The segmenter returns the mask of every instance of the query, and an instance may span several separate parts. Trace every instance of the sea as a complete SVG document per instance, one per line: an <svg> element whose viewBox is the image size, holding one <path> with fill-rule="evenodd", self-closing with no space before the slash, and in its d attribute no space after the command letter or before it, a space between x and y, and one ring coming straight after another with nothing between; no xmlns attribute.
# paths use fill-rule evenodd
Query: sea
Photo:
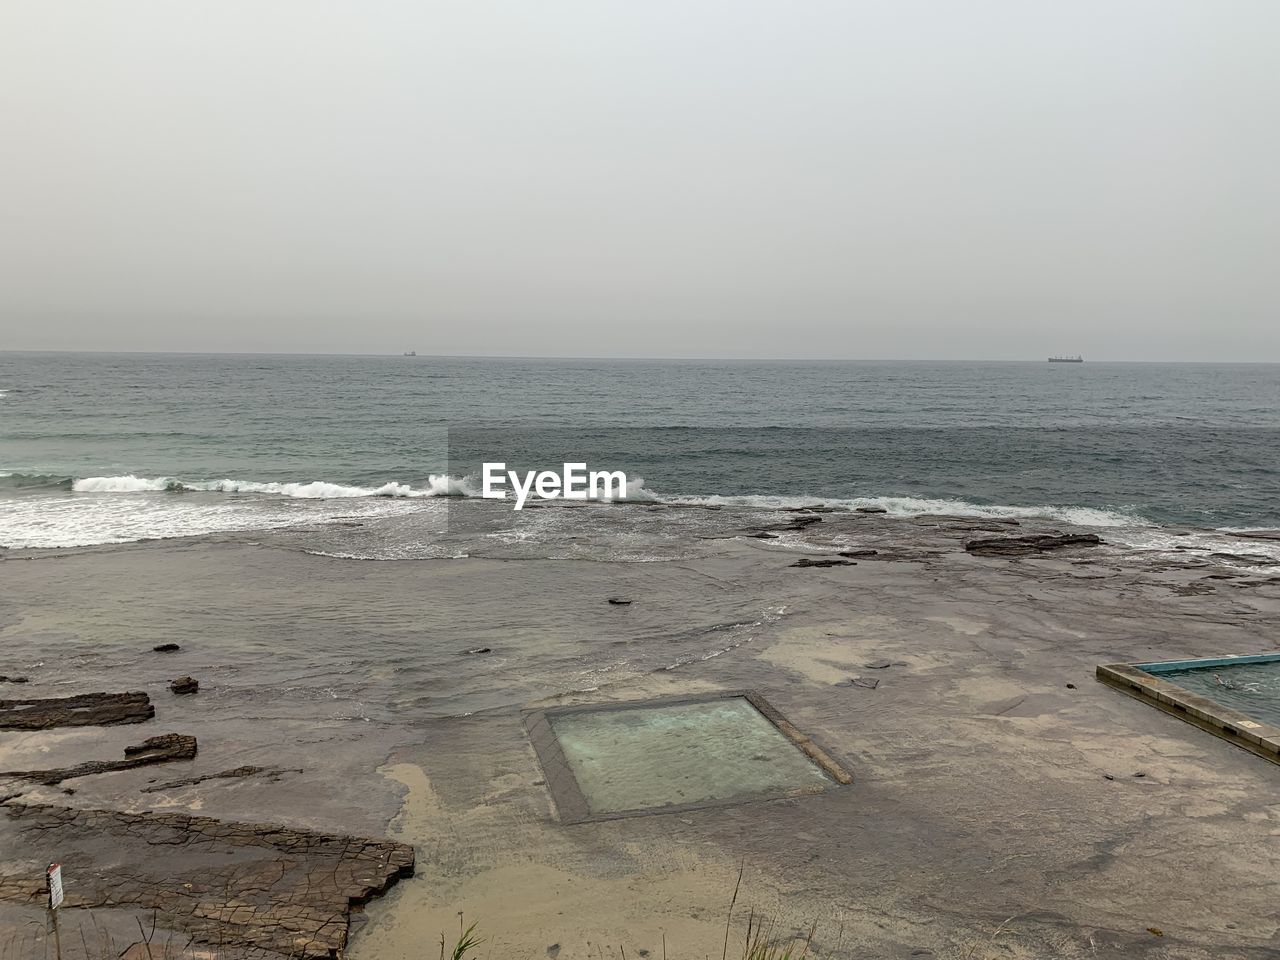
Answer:
<svg viewBox="0 0 1280 960"><path fill-rule="evenodd" d="M1101 532L1111 541L1156 550L1172 536L1213 539L1223 533L1280 529L1280 365L1255 363L711 361L459 358L400 356L140 354L0 352L0 547L65 548L167 538L294 529L323 532L309 547L338 556L384 560L483 553L488 541L550 555L588 539L603 559L644 561L674 556L679 542L699 537L697 511L669 511L679 520L659 519L656 511L597 510L585 526L581 515L529 510L523 524L459 536L457 504L480 497L482 463L556 470L566 461L627 473L629 503L767 511L799 506L881 507L896 516L1040 517ZM1280 543L1258 540L1251 549L1280 556Z"/></svg>

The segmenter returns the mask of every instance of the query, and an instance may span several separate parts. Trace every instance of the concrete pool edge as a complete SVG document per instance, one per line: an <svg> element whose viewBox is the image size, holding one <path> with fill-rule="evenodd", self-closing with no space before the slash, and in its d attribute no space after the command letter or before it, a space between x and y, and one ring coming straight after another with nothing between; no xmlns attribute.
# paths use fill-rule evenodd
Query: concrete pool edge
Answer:
<svg viewBox="0 0 1280 960"><path fill-rule="evenodd" d="M751 690L731 690L699 695L581 704L525 712L525 728L541 768L560 823L567 825L682 812L788 798L824 792L825 787L818 787L743 794L726 798L610 812L592 813L551 724L551 718L566 715L664 707L738 699L745 700L830 780L841 786L852 784L853 776L822 747L792 724L759 692Z"/></svg>
<svg viewBox="0 0 1280 960"><path fill-rule="evenodd" d="M1280 764L1280 728L1256 720L1246 714L1199 695L1157 674L1161 672L1199 667L1225 666L1235 664L1280 661L1280 654L1137 663L1119 663L1100 665L1095 669L1097 680L1198 727L1273 763Z"/></svg>

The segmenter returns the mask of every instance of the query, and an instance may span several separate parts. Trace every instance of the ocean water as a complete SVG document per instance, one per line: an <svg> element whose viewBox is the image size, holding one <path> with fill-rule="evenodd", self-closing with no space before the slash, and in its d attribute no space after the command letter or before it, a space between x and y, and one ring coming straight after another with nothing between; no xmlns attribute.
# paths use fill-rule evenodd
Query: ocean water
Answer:
<svg viewBox="0 0 1280 960"><path fill-rule="evenodd" d="M1132 543L1157 542L1161 532L1185 526L1205 531L1280 528L1280 364L1221 364L608 361L326 356L0 353L0 546L59 547L177 536L348 524L349 535L329 537L333 553L374 558L457 554L458 544L432 551L449 523L449 503L479 493L479 463L499 459L522 469L584 459L592 468L627 470L633 499L655 503L723 505L763 510L800 504L881 505L898 514L936 513L1049 517L1066 523L1124 531ZM613 524L608 510L591 521L624 560L637 523ZM531 510L526 523L499 536L536 543L556 522ZM698 534L673 521L672 537Z"/></svg>

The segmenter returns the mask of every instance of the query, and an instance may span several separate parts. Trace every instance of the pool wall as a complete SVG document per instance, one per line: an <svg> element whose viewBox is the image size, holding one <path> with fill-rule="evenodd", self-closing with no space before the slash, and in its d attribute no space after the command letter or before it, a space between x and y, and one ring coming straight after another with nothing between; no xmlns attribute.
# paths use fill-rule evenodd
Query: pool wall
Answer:
<svg viewBox="0 0 1280 960"><path fill-rule="evenodd" d="M1181 670L1280 661L1280 654L1268 654L1145 663L1121 663L1097 666L1096 674L1098 680L1275 763L1280 764L1280 728L1256 720L1241 712L1201 696L1170 680L1163 678L1158 674Z"/></svg>

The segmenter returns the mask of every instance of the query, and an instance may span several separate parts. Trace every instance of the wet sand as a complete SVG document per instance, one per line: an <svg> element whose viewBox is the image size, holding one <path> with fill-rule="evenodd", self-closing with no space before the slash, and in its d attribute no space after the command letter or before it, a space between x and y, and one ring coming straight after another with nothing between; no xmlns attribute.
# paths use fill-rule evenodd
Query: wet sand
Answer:
<svg viewBox="0 0 1280 960"><path fill-rule="evenodd" d="M201 747L196 761L86 777L54 787L20 785L23 802L176 812L405 841L417 849L417 874L369 905L347 953L356 960L404 960L435 954L440 934L476 920L490 957L662 957L719 955L738 866L745 864L730 952L751 908L801 931L815 925L813 954L850 957L1086 957L1273 958L1279 956L1280 769L1094 681L1096 664L1271 650L1280 620L1278 570L1094 548L1020 559L976 558L962 549L972 523L858 517L859 540L889 556L831 568L794 568L796 545L738 539L705 541L694 556L660 563L480 559L366 562L311 555L261 537L172 541L80 550L11 552L0 562L2 673L27 673L32 682L0 696L58 696L97 690L147 690L158 706L146 733L194 733ZM812 796L568 826L559 823L522 722L527 709L728 690L756 689L854 774L854 784ZM119 754L143 727L0 733L0 769L45 768ZM215 780L148 793L143 788L245 764L301 770L272 779ZM170 696L166 682L185 673L202 681L197 696ZM28 868L33 852L3 849L0 874ZM25 914L0 910L0 943ZM175 655L150 652L167 639L183 646ZM876 689L848 685L858 675L878 678ZM606 604L617 593L635 599L629 608ZM431 671L414 673L415 650ZM881 658L904 665L869 670Z"/></svg>

